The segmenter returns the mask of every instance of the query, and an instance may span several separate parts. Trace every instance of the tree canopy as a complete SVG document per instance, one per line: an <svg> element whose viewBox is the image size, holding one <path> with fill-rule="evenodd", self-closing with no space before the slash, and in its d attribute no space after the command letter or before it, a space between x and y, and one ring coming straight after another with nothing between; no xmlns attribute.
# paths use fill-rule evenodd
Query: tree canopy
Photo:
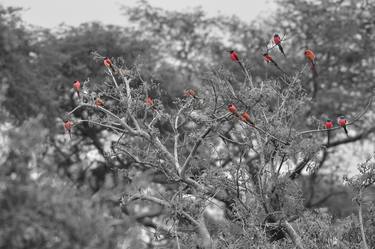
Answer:
<svg viewBox="0 0 375 249"><path fill-rule="evenodd" d="M200 8L188 12L166 11L142 1L135 7L123 7L124 16L131 23L126 27L89 23L74 27L61 26L55 31L33 27L22 22L22 9L0 7L1 137L4 145L1 151L0 184L0 248L293 248L371 248L375 246L374 185L375 178L373 157L358 165L358 175L342 178L341 169L356 166L344 151L345 146L365 146L373 141L375 129L373 112L374 40L374 3L351 0L278 1L278 9L270 16L249 24L235 17L208 17ZM304 55L306 48L316 53L316 77ZM280 35L286 56L271 42L275 33ZM347 118L348 137L335 119L342 115ZM230 60L230 50L238 52L239 62ZM77 79L81 82L80 96L72 86ZM323 128L327 117L335 123L333 128ZM113 64L113 69L102 64L106 56ZM269 54L274 62L264 63L264 53ZM72 122L72 127L66 126L68 120ZM72 139L66 132L71 129Z"/></svg>

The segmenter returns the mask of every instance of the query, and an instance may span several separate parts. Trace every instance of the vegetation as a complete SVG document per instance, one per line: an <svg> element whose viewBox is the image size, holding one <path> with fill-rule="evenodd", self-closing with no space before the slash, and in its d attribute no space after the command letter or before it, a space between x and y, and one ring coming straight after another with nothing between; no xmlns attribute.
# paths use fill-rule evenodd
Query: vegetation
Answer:
<svg viewBox="0 0 375 249"><path fill-rule="evenodd" d="M65 27L56 32L26 26L20 17L21 9L0 7L1 123L3 146L1 153L0 182L0 248L323 248L375 248L374 182L375 172L373 156L360 165L357 176L343 177L342 169L356 165L345 153L353 144L358 147L373 142L375 129L373 112L374 22L375 3L350 0L280 1L275 17L248 24L236 18L219 17L209 18L200 9L190 13L171 12L156 8L143 1L133 8L124 7L124 13L134 27L105 26L99 23L89 23L76 27ZM274 47L269 52L282 70L262 61L266 48L275 31L282 36L286 58ZM334 120L343 113L348 119L349 136L337 125L327 132L323 125L326 118ZM318 77L314 77L303 54L306 48L312 49L317 56ZM66 120L73 121L72 138L65 134L63 125ZM230 60L228 50L237 50L242 66ZM79 97L72 86L74 80L82 82ZM107 55L113 63L113 69L102 64ZM227 107L235 104L236 111Z"/></svg>

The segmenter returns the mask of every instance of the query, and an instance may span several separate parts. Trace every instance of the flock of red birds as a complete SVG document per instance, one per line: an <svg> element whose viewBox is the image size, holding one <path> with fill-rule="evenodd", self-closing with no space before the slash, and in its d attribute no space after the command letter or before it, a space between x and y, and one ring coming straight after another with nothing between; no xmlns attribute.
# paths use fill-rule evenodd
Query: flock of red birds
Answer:
<svg viewBox="0 0 375 249"><path fill-rule="evenodd" d="M282 54L286 56L283 48L281 44L283 39L276 33L273 38L273 42L274 46L269 49L263 54L263 58L266 63L271 63L277 68L284 73L285 73L278 65L271 56L268 52L277 46ZM303 52L306 59L307 59L314 76L315 77L317 76L316 65L315 61L316 57L315 53L311 49L307 49ZM253 126L255 126L253 122L250 120L250 116L247 112L243 112L241 116L237 113L237 107L233 104L229 104L227 109L230 112L238 116L243 122L249 123ZM337 122L339 126L343 128L347 136L348 135L347 126L348 122L344 116L339 116ZM240 64L241 68L245 70L240 60L237 52L233 50L229 51L231 60ZM324 124L327 130L332 129L334 126L333 122L328 118Z"/></svg>
<svg viewBox="0 0 375 249"><path fill-rule="evenodd" d="M283 39L277 34L274 34L273 40L274 46L270 49L267 48L267 52L263 54L263 58L266 63L271 63L281 71L285 73L268 53L273 47L277 46L282 54L285 56L284 50L281 44ZM231 113L235 115L240 118L240 120L252 126L255 126L254 122L252 121L248 112L244 112L240 115L238 112L237 107L233 103L228 105L227 110ZM309 63L314 76L317 76L317 72L315 66L315 54L312 50L306 49L304 52L304 54ZM246 70L242 64L236 51L230 49L230 57L232 61L239 63L242 69ZM74 124L69 118L64 121L64 127L65 131L69 133L71 138L71 131ZM348 132L346 126L348 122L347 121L344 116L340 116L338 119L339 126L343 127L346 134L348 135ZM103 61L104 65L113 72L115 72L112 61L106 56ZM80 99L81 82L77 80L73 82L73 88L77 94ZM189 89L184 91L184 96L197 98L196 93L193 89ZM148 96L145 101L145 104L151 108L154 108L154 102L152 97ZM104 107L104 101L100 97L96 97L95 102L95 107ZM324 125L327 130L332 129L334 126L333 122L329 119L327 119Z"/></svg>

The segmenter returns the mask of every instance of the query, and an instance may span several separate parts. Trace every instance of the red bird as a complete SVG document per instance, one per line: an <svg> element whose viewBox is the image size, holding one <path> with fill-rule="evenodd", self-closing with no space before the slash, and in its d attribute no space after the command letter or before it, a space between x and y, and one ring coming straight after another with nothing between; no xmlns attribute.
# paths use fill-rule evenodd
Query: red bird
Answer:
<svg viewBox="0 0 375 249"><path fill-rule="evenodd" d="M228 107L228 111L235 114L237 113L237 107L233 104L229 104Z"/></svg>
<svg viewBox="0 0 375 249"><path fill-rule="evenodd" d="M105 57L103 61L104 65L108 68L109 68L114 72L115 72L112 62L108 57Z"/></svg>
<svg viewBox="0 0 375 249"><path fill-rule="evenodd" d="M330 129L334 128L333 127L333 123L330 119L326 119L325 123L324 124L325 128L328 129L327 132L327 144L331 143L330 142Z"/></svg>
<svg viewBox="0 0 375 249"><path fill-rule="evenodd" d="M104 106L104 102L101 98L97 97L95 101L95 106L98 107L103 107Z"/></svg>
<svg viewBox="0 0 375 249"><path fill-rule="evenodd" d="M243 114L242 112L241 119L242 121L246 123L249 123L254 126L254 123L251 121L250 116L248 112L244 112Z"/></svg>
<svg viewBox="0 0 375 249"><path fill-rule="evenodd" d="M236 52L233 50L228 51L230 52L230 57L232 61L239 62L239 58L237 52Z"/></svg>
<svg viewBox="0 0 375 249"><path fill-rule="evenodd" d="M230 57L232 61L236 62L240 65L242 70L246 73L246 69L245 68L239 59L237 52L233 50L229 50L231 51L227 51L230 53Z"/></svg>
<svg viewBox="0 0 375 249"><path fill-rule="evenodd" d="M329 119L327 119L325 123L326 124L324 124L326 129L332 129L333 127L333 122Z"/></svg>
<svg viewBox="0 0 375 249"><path fill-rule="evenodd" d="M344 116L339 116L337 122L338 120L338 124L339 124L341 128L342 126L347 136L349 136L348 134L347 125L348 121L346 120Z"/></svg>
<svg viewBox="0 0 375 249"><path fill-rule="evenodd" d="M81 84L79 80L77 80L73 82L73 87L75 91L76 91L79 98L80 98L80 94Z"/></svg>
<svg viewBox="0 0 375 249"><path fill-rule="evenodd" d="M64 126L65 132L68 132L71 139L72 136L71 135L71 130L73 126L74 125L72 121L68 120L64 122Z"/></svg>
<svg viewBox="0 0 375 249"><path fill-rule="evenodd" d="M281 53L285 56L285 54L282 46L281 45L281 39L279 35L277 34L275 34L274 37L274 41L275 45L277 45Z"/></svg>
<svg viewBox="0 0 375 249"><path fill-rule="evenodd" d="M197 98L196 95L196 91L192 89L188 89L184 91L184 96L188 97L192 97Z"/></svg>
<svg viewBox="0 0 375 249"><path fill-rule="evenodd" d="M153 107L154 106L154 102L152 98L149 96L148 96L145 101L146 105L150 107Z"/></svg>
<svg viewBox="0 0 375 249"><path fill-rule="evenodd" d="M275 62L271 56L271 55L268 54L268 53L264 53L266 54L263 54L264 61L267 63L272 63L277 66L276 62Z"/></svg>
<svg viewBox="0 0 375 249"><path fill-rule="evenodd" d="M317 77L317 73L315 63L316 65L315 60L316 57L313 51L308 49L306 50L305 50L304 54L305 56L308 60L310 64L311 69L315 77L316 75Z"/></svg>
<svg viewBox="0 0 375 249"><path fill-rule="evenodd" d="M264 61L267 63L271 63L277 68L284 73L285 73L278 65L273 59L272 56L267 53L264 53L263 56Z"/></svg>

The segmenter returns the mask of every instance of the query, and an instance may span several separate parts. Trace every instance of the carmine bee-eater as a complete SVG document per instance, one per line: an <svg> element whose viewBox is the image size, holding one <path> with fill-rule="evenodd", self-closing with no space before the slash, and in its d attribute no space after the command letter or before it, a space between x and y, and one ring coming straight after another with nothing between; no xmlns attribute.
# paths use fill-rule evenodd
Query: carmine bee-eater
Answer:
<svg viewBox="0 0 375 249"><path fill-rule="evenodd" d="M231 51L227 51L230 53L230 57L232 61L237 62L241 67L244 72L246 72L246 70L239 58L237 52L233 50L229 50Z"/></svg>
<svg viewBox="0 0 375 249"><path fill-rule="evenodd" d="M103 107L104 106L104 102L101 98L97 97L95 101L95 106L98 107Z"/></svg>
<svg viewBox="0 0 375 249"><path fill-rule="evenodd" d="M324 124L324 125L327 130L327 144L331 143L330 142L330 129L334 128L332 127L334 126L332 121L330 120L332 119L326 119L325 123Z"/></svg>
<svg viewBox="0 0 375 249"><path fill-rule="evenodd" d="M264 61L267 63L271 63L278 69L282 72L285 73L278 65L273 59L272 56L267 53L264 53L263 56Z"/></svg>
<svg viewBox="0 0 375 249"><path fill-rule="evenodd" d="M327 119L324 124L326 129L332 129L333 127L333 122L329 119Z"/></svg>
<svg viewBox="0 0 375 249"><path fill-rule="evenodd" d="M234 114L237 114L237 107L233 104L229 104L227 110L228 108L228 111Z"/></svg>
<svg viewBox="0 0 375 249"><path fill-rule="evenodd" d="M315 77L316 75L317 77L317 73L315 63L315 59L316 57L313 51L308 49L306 50L305 50L304 54L308 61L309 61L311 69Z"/></svg>
<svg viewBox="0 0 375 249"><path fill-rule="evenodd" d="M255 125L250 118L250 116L248 112L243 112L241 116L241 120L246 123L251 124L253 126Z"/></svg>
<svg viewBox="0 0 375 249"><path fill-rule="evenodd" d="M348 122L343 115L342 115L338 117L337 121L341 128L342 126L347 136L350 136L348 135L347 124Z"/></svg>
<svg viewBox="0 0 375 249"><path fill-rule="evenodd" d="M239 62L239 58L237 52L233 50L228 51L230 52L230 56L231 60L235 62Z"/></svg>
<svg viewBox="0 0 375 249"><path fill-rule="evenodd" d="M65 132L68 132L71 139L72 136L71 135L71 130L73 126L74 125L72 121L68 120L67 119L64 123L64 126Z"/></svg>
<svg viewBox="0 0 375 249"><path fill-rule="evenodd" d="M73 87L75 91L76 91L79 98L80 98L80 94L81 84L79 80L77 80L73 82Z"/></svg>
<svg viewBox="0 0 375 249"><path fill-rule="evenodd" d="M281 39L279 35L277 34L275 34L273 39L275 44L276 45L277 45L281 53L285 56L286 56L284 52L283 48L281 44Z"/></svg>
<svg viewBox="0 0 375 249"><path fill-rule="evenodd" d="M191 89L188 89L184 90L184 96L189 97L197 98L196 94L197 96L197 94L195 90Z"/></svg>
<svg viewBox="0 0 375 249"><path fill-rule="evenodd" d="M145 101L145 104L150 107L153 107L154 106L154 102L152 98L153 97L148 96Z"/></svg>
<svg viewBox="0 0 375 249"><path fill-rule="evenodd" d="M108 57L105 57L103 61L103 62L106 67L111 69L113 73L114 72L115 72L112 62Z"/></svg>

